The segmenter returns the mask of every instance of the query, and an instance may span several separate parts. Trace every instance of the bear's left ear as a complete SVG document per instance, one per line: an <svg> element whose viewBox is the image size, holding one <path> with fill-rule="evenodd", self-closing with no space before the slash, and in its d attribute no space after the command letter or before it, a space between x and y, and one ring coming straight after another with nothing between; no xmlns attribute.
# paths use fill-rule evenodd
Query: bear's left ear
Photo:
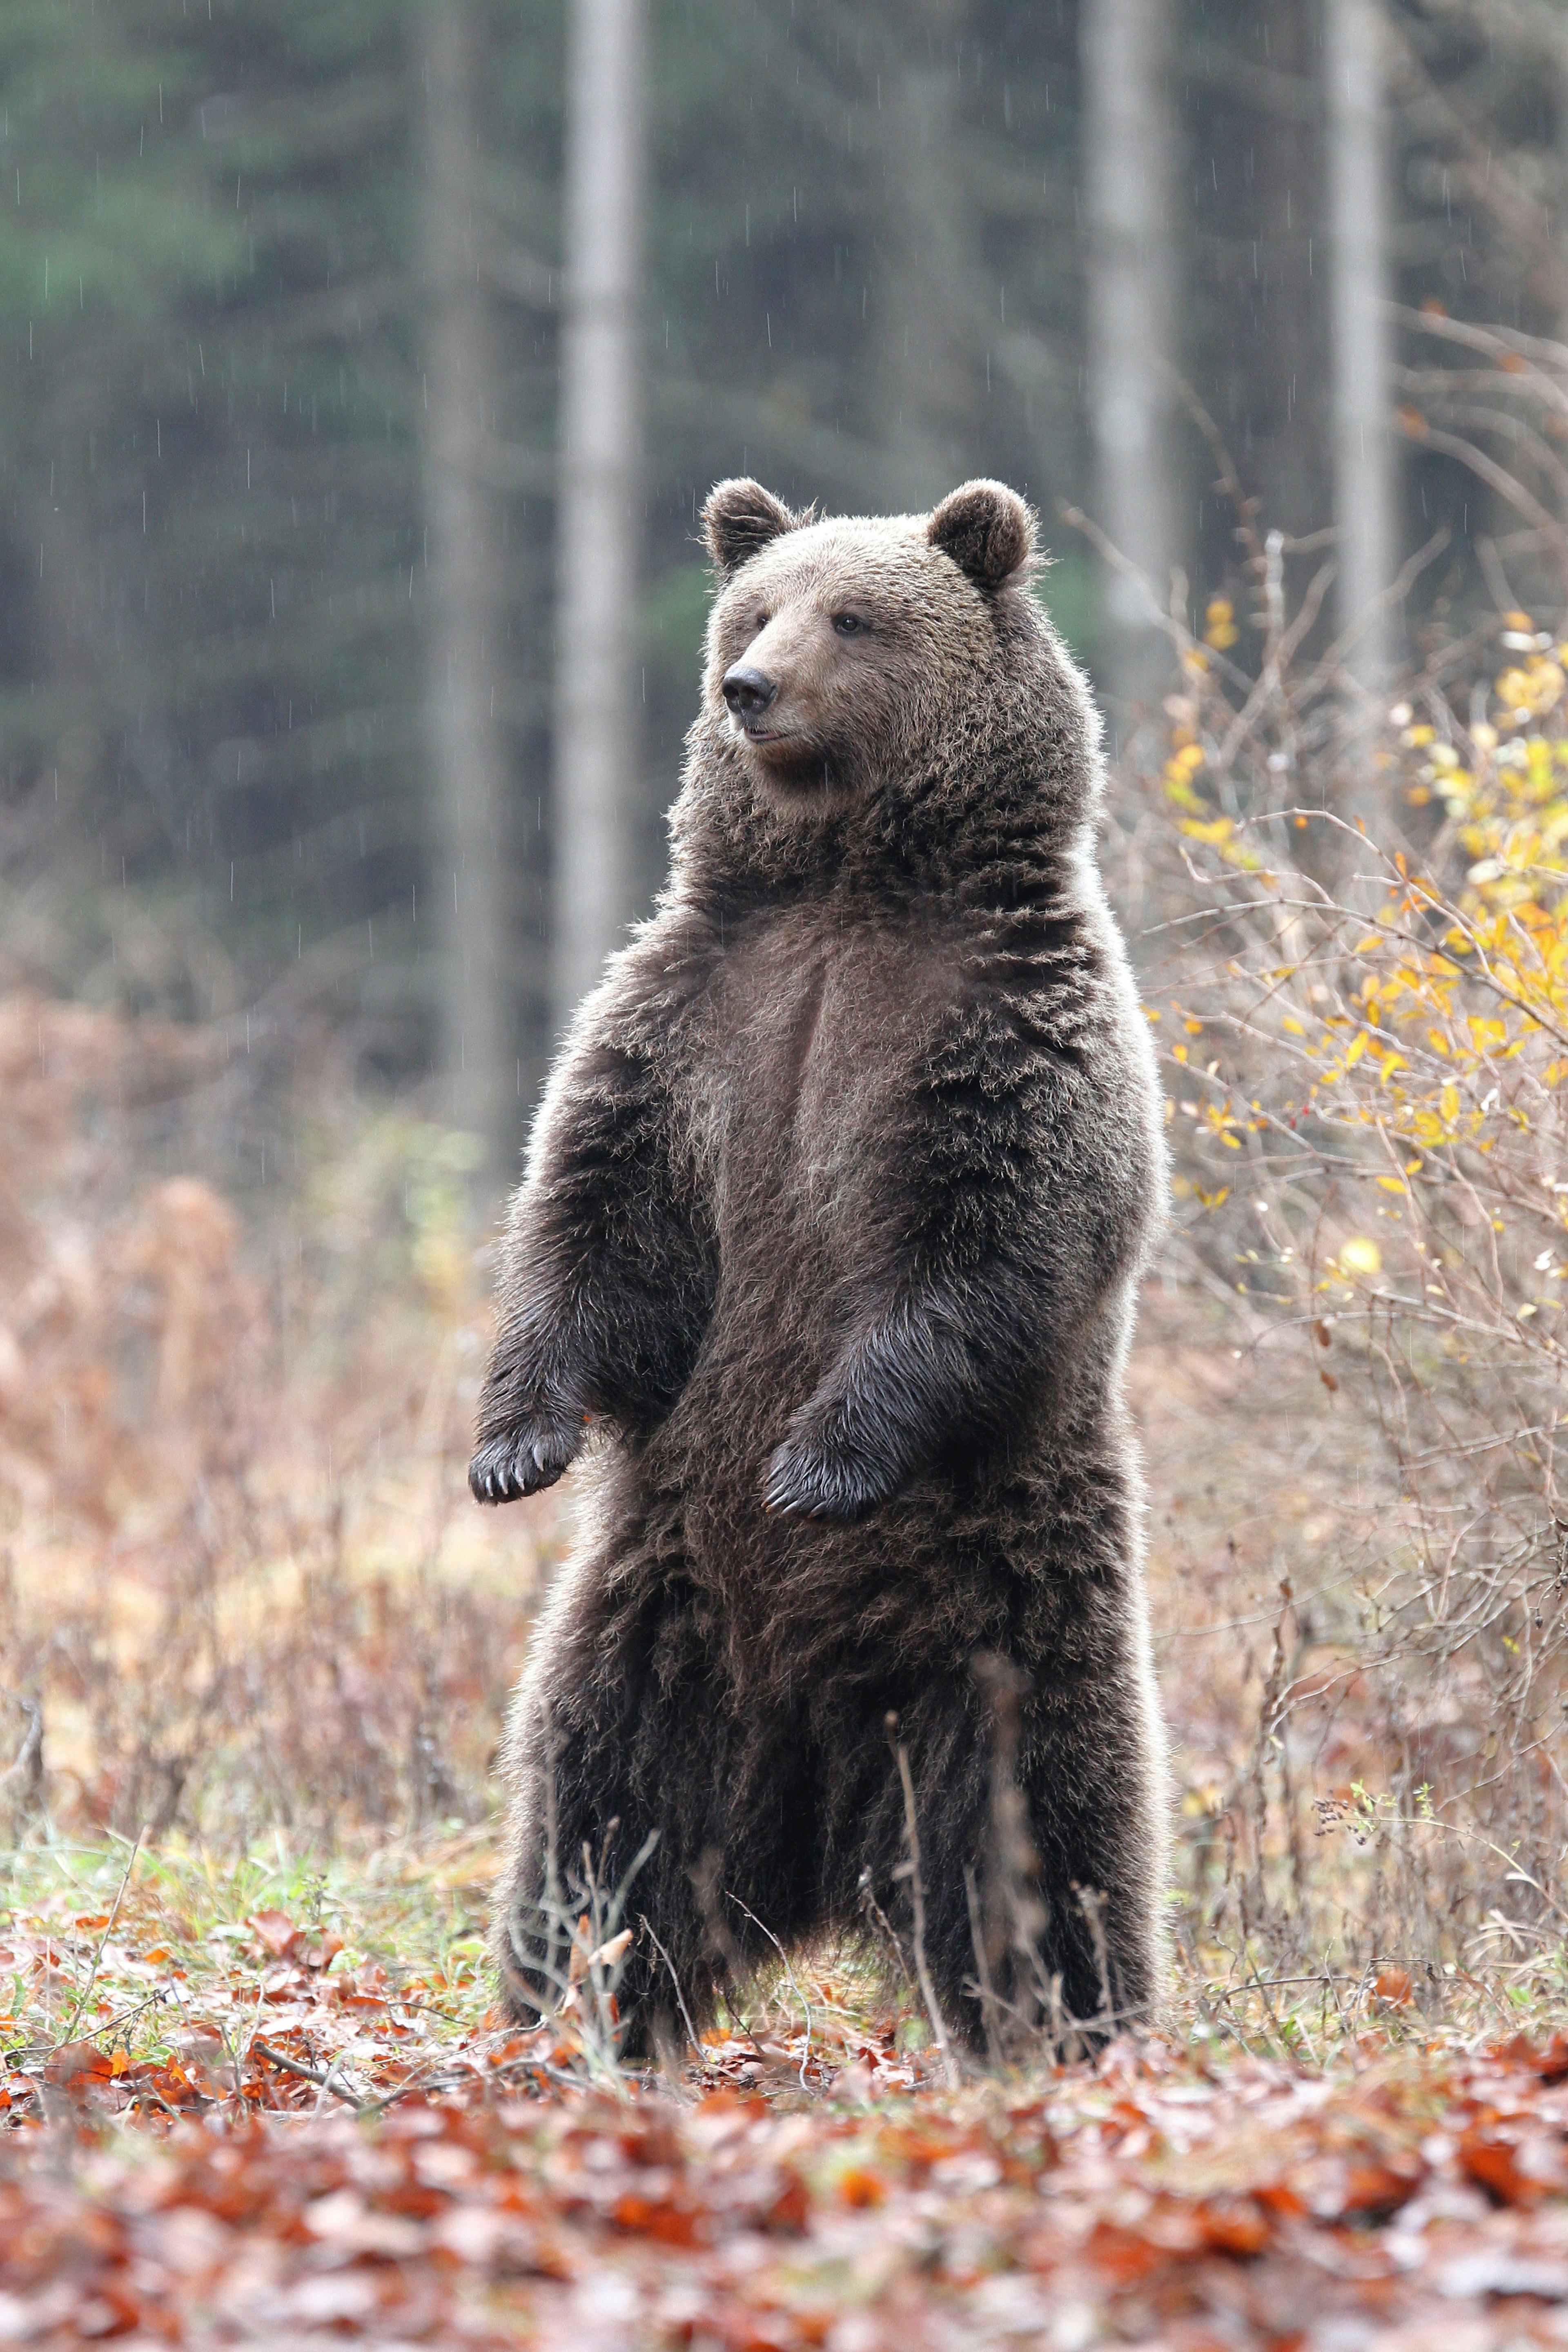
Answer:
<svg viewBox="0 0 1568 2352"><path fill-rule="evenodd" d="M717 484L709 494L701 517L704 541L716 567L726 580L773 539L797 528L802 520L752 478L732 477Z"/></svg>
<svg viewBox="0 0 1568 2352"><path fill-rule="evenodd" d="M998 588L1029 564L1036 549L1035 518L1022 499L1009 488L994 480L977 478L956 488L935 509L928 526L929 542L949 554L976 586L985 591Z"/></svg>

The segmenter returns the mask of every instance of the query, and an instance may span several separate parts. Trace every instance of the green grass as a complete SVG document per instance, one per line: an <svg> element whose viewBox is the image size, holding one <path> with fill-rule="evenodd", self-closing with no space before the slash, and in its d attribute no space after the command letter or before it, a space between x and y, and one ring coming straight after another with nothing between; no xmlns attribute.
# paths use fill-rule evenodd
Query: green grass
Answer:
<svg viewBox="0 0 1568 2352"><path fill-rule="evenodd" d="M100 1846L40 1841L5 1856L0 1869L0 2053L21 2060L68 2042L89 2040L133 2062L163 2061L205 2032L237 2050L274 2021L326 2047L393 2040L423 2056L479 2032L490 1999L483 1956L483 1885L465 1877L463 1842L415 1855L395 1843L331 1858L292 1851L279 1833L231 1863L174 1841L149 1851L114 1839Z"/></svg>

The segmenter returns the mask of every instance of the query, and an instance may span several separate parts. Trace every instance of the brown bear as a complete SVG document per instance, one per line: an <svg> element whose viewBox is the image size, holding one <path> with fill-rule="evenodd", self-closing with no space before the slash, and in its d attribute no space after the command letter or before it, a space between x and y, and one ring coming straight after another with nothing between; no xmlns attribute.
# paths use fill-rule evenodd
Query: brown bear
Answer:
<svg viewBox="0 0 1568 2352"><path fill-rule="evenodd" d="M975 2042L998 2020L1058 2011L1102 2033L1150 2013L1161 1986L1165 1783L1142 1586L1140 1475L1121 1391L1135 1295L1165 1192L1161 1105L1149 1035L1092 858L1100 777L1098 721L1085 684L1032 593L1034 518L1009 488L971 481L925 517L815 520L741 478L714 488L703 521L716 575L701 712L689 735L667 892L579 1013L550 1080L506 1233L498 1336L481 1398L472 1491L497 1503L548 1486L583 1453L578 1541L540 1622L509 1733L510 1861L498 1900L495 1949L510 2009L527 2019L552 2005L540 1909L549 1872L566 1883L586 1847L611 1885L658 1832L627 1902L637 1930L619 1996L633 2048L679 2004L700 2028L737 1971L803 1939L876 1922L909 1952L912 1903L899 1744L913 1784L929 1971L948 2020Z"/></svg>

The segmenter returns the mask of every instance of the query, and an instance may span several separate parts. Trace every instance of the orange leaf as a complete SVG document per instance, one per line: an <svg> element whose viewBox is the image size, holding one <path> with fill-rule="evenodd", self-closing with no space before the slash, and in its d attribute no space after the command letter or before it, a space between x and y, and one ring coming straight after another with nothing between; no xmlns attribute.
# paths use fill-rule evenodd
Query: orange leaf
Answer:
<svg viewBox="0 0 1568 2352"><path fill-rule="evenodd" d="M1499 2201L1510 2206L1534 2205L1547 2193L1549 2182L1532 2178L1520 2167L1521 2149L1515 2141L1495 2137L1478 2127L1465 2134L1458 2145L1458 2159L1465 2172Z"/></svg>
<svg viewBox="0 0 1568 2352"><path fill-rule="evenodd" d="M247 1923L252 1933L265 1948L279 1958L290 1956L300 1939L301 1931L285 1914L274 1909L255 1914Z"/></svg>
<svg viewBox="0 0 1568 2352"><path fill-rule="evenodd" d="M615 2205L612 2217L616 2226L629 2232L649 2237L659 2242L679 2246L691 2246L698 2239L697 2217L689 2207L668 2200L652 2200L632 2192L621 2197Z"/></svg>
<svg viewBox="0 0 1568 2352"><path fill-rule="evenodd" d="M1269 2221L1258 2204L1250 2199L1219 2196L1205 2200L1195 2210L1204 2243L1213 2250L1242 2257L1260 2253L1268 2242L1271 2233Z"/></svg>
<svg viewBox="0 0 1568 2352"><path fill-rule="evenodd" d="M45 2067L46 2080L61 2087L85 2086L89 2082L110 2079L113 2070L110 2057L89 2040L79 2040L63 2044L51 2054Z"/></svg>

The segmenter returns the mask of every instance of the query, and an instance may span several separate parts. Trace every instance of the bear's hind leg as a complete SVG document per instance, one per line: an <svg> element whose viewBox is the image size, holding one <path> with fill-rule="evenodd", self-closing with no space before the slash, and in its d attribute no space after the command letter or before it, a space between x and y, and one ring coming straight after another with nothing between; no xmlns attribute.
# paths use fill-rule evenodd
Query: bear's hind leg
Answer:
<svg viewBox="0 0 1568 2352"><path fill-rule="evenodd" d="M901 1744L910 1774L919 1845L923 1957L948 2031L973 2049L1017 2049L1043 2032L1075 2055L1152 2019L1159 2002L1162 1948L1159 1916L1163 1843L1158 1753L1147 1740L1134 1691L1114 1738L1108 1725L1118 1694L1100 1694L1092 1738L1065 1726L1054 1708L1027 1697L1011 1730L975 1685L931 1684L912 1696L882 1742L868 1736L840 1782L855 1793L842 1816L860 1821L859 1867L899 1936L907 1967L914 1963L915 1915L905 1799L896 1750ZM853 1916L847 1854L835 1874L835 1916Z"/></svg>
<svg viewBox="0 0 1568 2352"><path fill-rule="evenodd" d="M505 2007L525 2027L558 2011L570 1988L572 1942L631 1927L634 1940L618 1961L616 1992L625 2053L641 2054L654 2038L658 2011L675 2018L685 2006L699 2027L713 1999L698 1899L667 1802L675 1754L702 1721L679 1658L691 1643L678 1599L665 1582L612 1607L603 1564L584 1562L572 1572L536 1631L533 1653L513 1706L503 1762L509 1790L508 1853L494 1906L491 1942ZM687 1758L687 1814L714 1784L697 1758Z"/></svg>
<svg viewBox="0 0 1568 2352"><path fill-rule="evenodd" d="M1163 1776L1160 1753L1137 1690L1100 1689L1088 1722L1077 1712L1080 1704L1024 1697L1016 1745L1000 1723L1001 1765L993 1764L984 1829L982 1904L985 1948L994 1989L1006 2003L1005 2015L1046 2030L1067 2055L1086 2055L1114 2036L1152 2023L1159 2009L1163 1952L1161 1905L1163 1879Z"/></svg>
<svg viewBox="0 0 1568 2352"><path fill-rule="evenodd" d="M600 1919L634 1930L616 1990L626 2054L644 2054L667 2029L677 2042L703 2029L737 1979L814 1922L818 1901L815 1780L805 1741L737 1701L723 1666L723 1645L693 1590L665 1563L635 1595L624 1575L584 1563L548 1611L514 1708L505 1762L510 1787L510 1853L496 1903L491 1943L508 2011L527 2024L560 2006L573 1927L597 1894Z"/></svg>

